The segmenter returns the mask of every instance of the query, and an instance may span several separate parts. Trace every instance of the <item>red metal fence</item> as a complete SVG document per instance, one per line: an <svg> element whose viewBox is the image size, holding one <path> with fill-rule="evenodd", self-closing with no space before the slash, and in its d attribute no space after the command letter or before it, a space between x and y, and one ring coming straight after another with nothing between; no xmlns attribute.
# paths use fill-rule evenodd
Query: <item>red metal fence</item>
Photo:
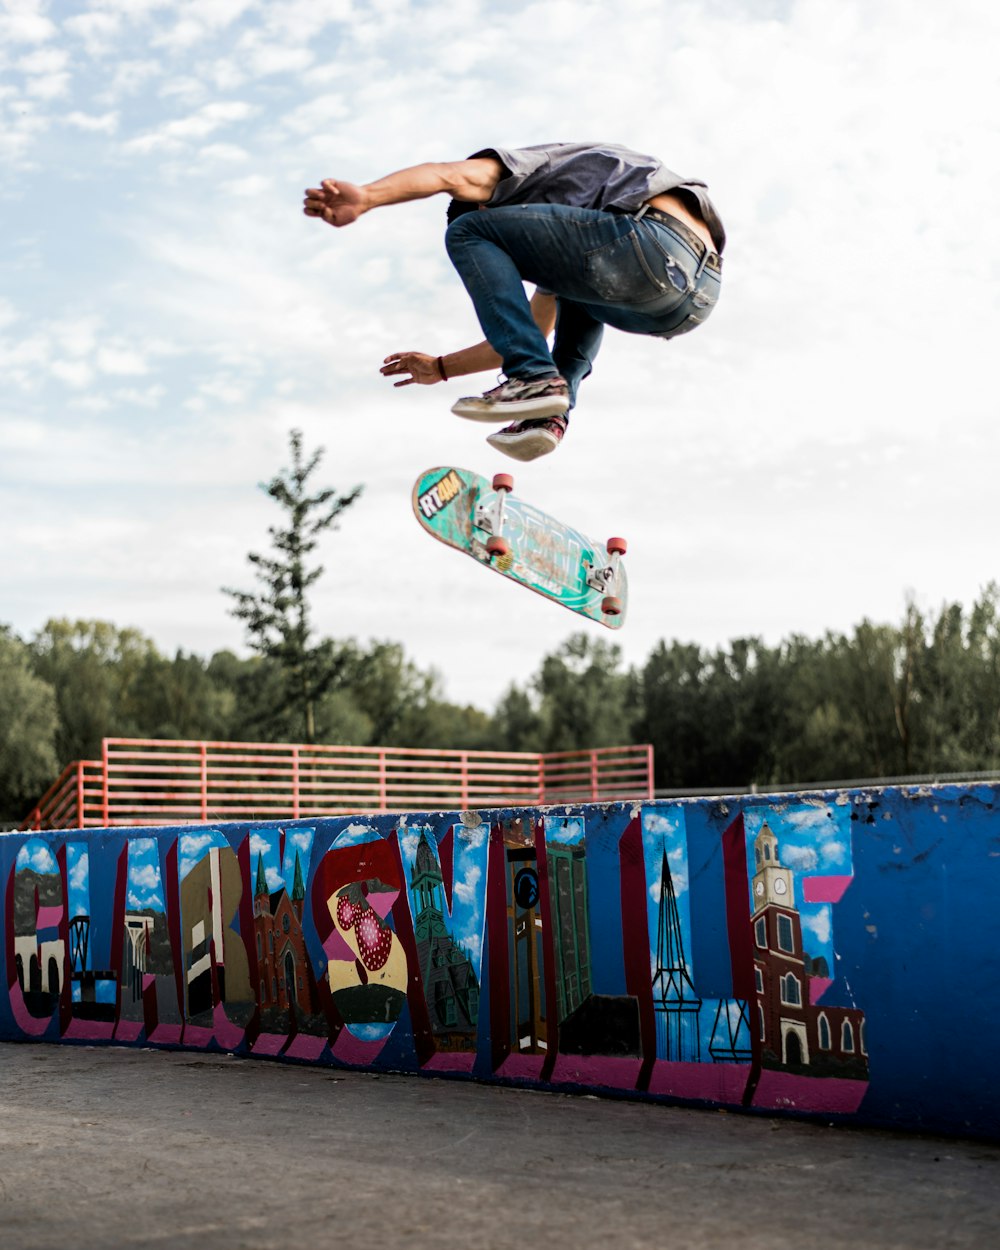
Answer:
<svg viewBox="0 0 1000 1250"><path fill-rule="evenodd" d="M78 761L67 767L24 822L21 829L40 829L201 823L253 819L307 818L331 815L564 803L653 797L652 747L644 745L552 753L502 752L116 738L103 740L101 760Z"/></svg>

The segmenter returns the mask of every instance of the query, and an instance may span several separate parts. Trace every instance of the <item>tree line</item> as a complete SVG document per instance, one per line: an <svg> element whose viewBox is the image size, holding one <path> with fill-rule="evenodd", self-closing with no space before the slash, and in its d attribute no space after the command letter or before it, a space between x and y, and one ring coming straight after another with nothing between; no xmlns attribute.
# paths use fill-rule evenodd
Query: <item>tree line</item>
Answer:
<svg viewBox="0 0 1000 1250"><path fill-rule="evenodd" d="M738 639L714 650L675 640L659 642L641 665L624 666L619 645L573 633L524 683L512 683L490 712L446 699L440 674L413 664L399 642L325 639L318 645L326 666L317 669L323 688L313 707L314 741L334 744L543 751L650 742L654 746L657 787L701 789L1000 769L1000 590L991 583L968 610L955 603L927 615L909 603L899 624L860 623L848 634L830 632L817 640L795 635L773 646L758 638ZM167 657L142 633L106 622L53 620L27 641L0 626L0 822L16 824L66 763L99 756L101 739L108 736L261 741L302 741L302 718L289 688L296 678L274 657L219 651L207 659L182 651Z"/></svg>
<svg viewBox="0 0 1000 1250"><path fill-rule="evenodd" d="M244 624L250 657L219 650L208 659L180 651L165 657L143 633L102 621L51 620L29 640L0 624L0 827L18 823L63 767L74 760L97 758L103 737L171 738L473 749L548 751L652 743L658 789L718 789L935 773L992 771L1000 768L1000 589L991 582L968 611L957 603L925 615L910 601L898 625L863 622L847 634L829 632L817 640L795 635L775 645L744 637L714 650L675 640L658 642L643 664L624 668L620 647L583 633L572 634L523 684L512 683L491 712L445 699L441 675L413 664L399 642L316 638L307 593L324 571L310 560L323 533L337 528L343 513L361 497L362 486L344 493L310 484L324 452L306 454L299 431L290 432L291 465L260 486L281 510L282 522L270 527L271 550L247 555L256 585L250 590L224 588L232 614Z"/></svg>

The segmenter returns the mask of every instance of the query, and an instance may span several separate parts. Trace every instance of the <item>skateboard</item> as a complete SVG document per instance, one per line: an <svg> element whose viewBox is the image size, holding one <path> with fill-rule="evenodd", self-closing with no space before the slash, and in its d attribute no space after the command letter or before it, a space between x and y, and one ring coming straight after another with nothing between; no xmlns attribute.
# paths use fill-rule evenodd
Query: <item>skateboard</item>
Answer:
<svg viewBox="0 0 1000 1250"><path fill-rule="evenodd" d="M441 465L421 473L412 491L413 510L421 526L443 543L465 553L478 562L581 615L616 630L624 624L627 601L627 576L621 561L627 546L623 538L610 538L602 545L513 495L513 477L498 473L491 481L471 471Z"/></svg>

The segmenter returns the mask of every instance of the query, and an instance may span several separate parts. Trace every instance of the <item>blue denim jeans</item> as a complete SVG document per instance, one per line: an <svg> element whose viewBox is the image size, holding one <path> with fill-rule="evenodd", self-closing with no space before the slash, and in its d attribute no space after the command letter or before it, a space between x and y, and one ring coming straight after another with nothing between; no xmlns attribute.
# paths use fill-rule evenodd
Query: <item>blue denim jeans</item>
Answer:
<svg viewBox="0 0 1000 1250"><path fill-rule="evenodd" d="M447 251L471 298L485 337L502 358L505 375L525 380L559 373L568 381L572 407L580 383L590 372L606 325L628 332L668 339L690 330L706 319L719 296L720 273L701 264L695 251L678 232L657 221L617 213L552 204L525 204L468 212L451 223L446 235ZM534 322L524 281L551 292L559 300L553 351Z"/></svg>

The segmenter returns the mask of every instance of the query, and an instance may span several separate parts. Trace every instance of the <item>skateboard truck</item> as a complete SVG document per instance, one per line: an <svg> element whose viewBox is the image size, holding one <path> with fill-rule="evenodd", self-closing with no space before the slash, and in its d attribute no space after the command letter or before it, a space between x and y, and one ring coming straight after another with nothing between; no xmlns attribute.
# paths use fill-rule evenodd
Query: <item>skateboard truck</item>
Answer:
<svg viewBox="0 0 1000 1250"><path fill-rule="evenodd" d="M621 614L623 605L618 593L620 582L620 560L627 550L627 541L620 537L610 537L606 544L609 560L608 565L586 564L586 582L592 589L605 592L601 607L604 614L613 616Z"/></svg>
<svg viewBox="0 0 1000 1250"><path fill-rule="evenodd" d="M476 503L474 525L489 535L485 547L489 556L504 556L510 554L510 544L503 536L506 494L513 490L513 478L510 474L499 473L494 475L492 485L495 495L493 502L488 506L481 503Z"/></svg>

